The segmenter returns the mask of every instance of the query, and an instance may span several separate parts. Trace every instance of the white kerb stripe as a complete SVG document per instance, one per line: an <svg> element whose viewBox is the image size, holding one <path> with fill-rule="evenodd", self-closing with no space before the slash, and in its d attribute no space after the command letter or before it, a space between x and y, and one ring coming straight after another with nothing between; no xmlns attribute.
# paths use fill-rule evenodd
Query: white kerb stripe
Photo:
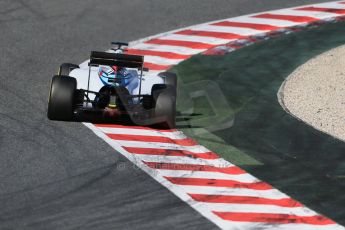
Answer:
<svg viewBox="0 0 345 230"><path fill-rule="evenodd" d="M289 9L285 10L277 11L273 12L274 14L283 15L299 16L303 16L316 18L319 19L330 18L338 16L338 14L324 12L314 11L295 10L292 9ZM299 22L298 24L300 24Z"/></svg>
<svg viewBox="0 0 345 230"><path fill-rule="evenodd" d="M237 175L229 174L218 172L198 171L182 170L171 170L157 169L159 173L163 176L173 177L184 178L196 178L222 180L232 180L245 183L252 183L259 182L261 181L254 177L249 174L241 174Z"/></svg>
<svg viewBox="0 0 345 230"><path fill-rule="evenodd" d="M170 52L171 52L179 54L188 55L192 55L197 54L206 50L207 49L193 49L191 48L174 46L164 45L155 44L141 43L142 44L137 44L130 48L136 49L147 50L155 51Z"/></svg>
<svg viewBox="0 0 345 230"><path fill-rule="evenodd" d="M185 59L173 59L165 58L157 56L145 55L144 59L144 63L147 62L162 65L175 65L179 63Z"/></svg>
<svg viewBox="0 0 345 230"><path fill-rule="evenodd" d="M159 132L159 130L150 130L140 129L122 128L102 127L98 127L101 131L107 134L120 134L137 135L154 136L158 136L165 137L173 139L184 139L188 137L183 134L183 133L179 131L169 132Z"/></svg>
<svg viewBox="0 0 345 230"><path fill-rule="evenodd" d="M255 35L265 32L262 30L256 30L248 28L235 27L225 26L206 25L202 25L193 29L198 30L215 32L231 33L243 36Z"/></svg>
<svg viewBox="0 0 345 230"><path fill-rule="evenodd" d="M162 149L179 150L184 150L189 151L195 153L206 153L211 151L209 150L203 146L199 145L191 146L183 146L175 144L167 143L153 142L133 141L126 141L120 140L122 141L117 141L112 139L111 141L115 142L120 145L122 146L129 147L148 148Z"/></svg>
<svg viewBox="0 0 345 230"><path fill-rule="evenodd" d="M228 20L225 21L236 22L251 23L256 24L269 25L279 27L289 27L299 24L294 22L281 20L273 19L268 19L258 18L247 16L243 16L241 17L232 18Z"/></svg>
<svg viewBox="0 0 345 230"><path fill-rule="evenodd" d="M139 154L135 156L145 162L166 163L180 164L193 165L202 165L223 168L234 166L234 165L221 158L215 159L207 159L186 157L176 156L169 156L153 155Z"/></svg>
<svg viewBox="0 0 345 230"><path fill-rule="evenodd" d="M290 198L288 196L276 189L264 190L256 190L244 188L234 188L224 187L206 186L202 186L182 185L178 185L186 191L186 193L194 194L213 195L217 195L238 196L244 196L255 197L273 199L277 199Z"/></svg>
<svg viewBox="0 0 345 230"><path fill-rule="evenodd" d="M285 207L274 205L251 204L240 204L218 203L209 203L205 202L209 208L213 211L221 212L252 213L264 213L285 214L301 216L313 216L318 215L317 213L305 207Z"/></svg>
<svg viewBox="0 0 345 230"><path fill-rule="evenodd" d="M196 42L200 42L208 44L217 45L227 43L236 39L224 39L209 37L193 35L187 35L173 34L169 34L171 35L166 35L162 37L161 37L158 39L165 40L170 40L187 41Z"/></svg>
<svg viewBox="0 0 345 230"><path fill-rule="evenodd" d="M338 2L344 2L342 1L338 1L336 2L322 3L313 5L311 6L323 8L340 9L345 9L345 4L341 4ZM297 7L295 8L299 8L301 7Z"/></svg>

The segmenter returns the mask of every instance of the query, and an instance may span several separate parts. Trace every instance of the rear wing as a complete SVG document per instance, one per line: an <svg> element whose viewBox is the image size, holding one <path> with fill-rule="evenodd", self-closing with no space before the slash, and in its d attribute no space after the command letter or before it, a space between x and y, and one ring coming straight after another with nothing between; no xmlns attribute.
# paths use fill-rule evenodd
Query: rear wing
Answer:
<svg viewBox="0 0 345 230"><path fill-rule="evenodd" d="M125 54L115 53L111 53L95 51L92 51L90 56L89 67L88 81L87 88L87 94L86 96L88 99L90 82L91 70L91 66L105 65L108 66L116 66L121 67L136 68L140 70L140 78L139 91L139 95L141 95L141 91L142 81L143 71L148 71L148 69L143 67L144 61L144 56L136 55ZM121 43L116 45L125 45ZM140 96L139 99L140 101Z"/></svg>
<svg viewBox="0 0 345 230"><path fill-rule="evenodd" d="M133 68L143 69L144 57L139 55L131 55L127 54L111 53L95 51L92 51L90 56L90 60L89 65L93 65L91 66L98 65L115 66Z"/></svg>

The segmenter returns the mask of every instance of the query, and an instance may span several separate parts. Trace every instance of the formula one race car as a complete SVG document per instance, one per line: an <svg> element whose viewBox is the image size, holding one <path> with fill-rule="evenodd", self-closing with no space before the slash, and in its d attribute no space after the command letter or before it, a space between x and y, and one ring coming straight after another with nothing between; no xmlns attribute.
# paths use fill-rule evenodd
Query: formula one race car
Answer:
<svg viewBox="0 0 345 230"><path fill-rule="evenodd" d="M168 72L162 72L158 74L143 77L143 71L149 71L143 66L145 57L137 55L124 54L121 46L128 46L128 43L113 42L117 47L108 52L104 52L92 51L87 65L78 65L65 63L60 66L59 73L52 78L51 86L49 96L47 116L52 120L59 120L70 121L75 119L78 114L91 114L95 116L105 117L115 122L120 122L123 120L129 120L137 125L156 125L162 128L175 128L176 98L177 78L176 74Z"/></svg>

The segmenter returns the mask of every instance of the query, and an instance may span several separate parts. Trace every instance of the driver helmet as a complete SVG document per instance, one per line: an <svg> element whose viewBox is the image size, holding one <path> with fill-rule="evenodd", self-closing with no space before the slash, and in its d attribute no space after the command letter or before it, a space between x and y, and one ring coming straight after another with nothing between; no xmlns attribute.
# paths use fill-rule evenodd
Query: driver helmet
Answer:
<svg viewBox="0 0 345 230"><path fill-rule="evenodd" d="M116 66L110 66L112 67L106 66L100 66L98 73L98 75L100 79L104 85L121 86L125 86L125 82L126 76L127 71L123 68Z"/></svg>
<svg viewBox="0 0 345 230"><path fill-rule="evenodd" d="M117 86L125 86L126 84L126 78L127 72L126 68L115 66L110 66L112 67L106 66L100 66L98 73L98 75L100 79L104 85ZM122 49L119 48L113 51L116 53L120 54L124 53Z"/></svg>

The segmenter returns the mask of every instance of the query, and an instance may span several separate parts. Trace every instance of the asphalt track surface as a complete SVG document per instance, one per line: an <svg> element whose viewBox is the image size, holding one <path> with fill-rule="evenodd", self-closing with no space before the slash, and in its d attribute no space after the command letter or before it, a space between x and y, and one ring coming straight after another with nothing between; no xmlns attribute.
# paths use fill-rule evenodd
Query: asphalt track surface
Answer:
<svg viewBox="0 0 345 230"><path fill-rule="evenodd" d="M104 50L109 48L109 41L115 40L130 41L162 32L203 22L262 11L325 1L295 0L286 1L268 0L264 1L242 0L219 0L215 1L205 0L177 1L160 0L150 1L92 1L88 0L68 1L37 0L33 1L15 0L1 0L0 5L0 96L0 229L187 229L216 229L216 227L148 176L135 167L80 123L53 122L46 119L46 106L51 76L57 71L57 66L63 62L81 63L87 58L91 50Z"/></svg>

